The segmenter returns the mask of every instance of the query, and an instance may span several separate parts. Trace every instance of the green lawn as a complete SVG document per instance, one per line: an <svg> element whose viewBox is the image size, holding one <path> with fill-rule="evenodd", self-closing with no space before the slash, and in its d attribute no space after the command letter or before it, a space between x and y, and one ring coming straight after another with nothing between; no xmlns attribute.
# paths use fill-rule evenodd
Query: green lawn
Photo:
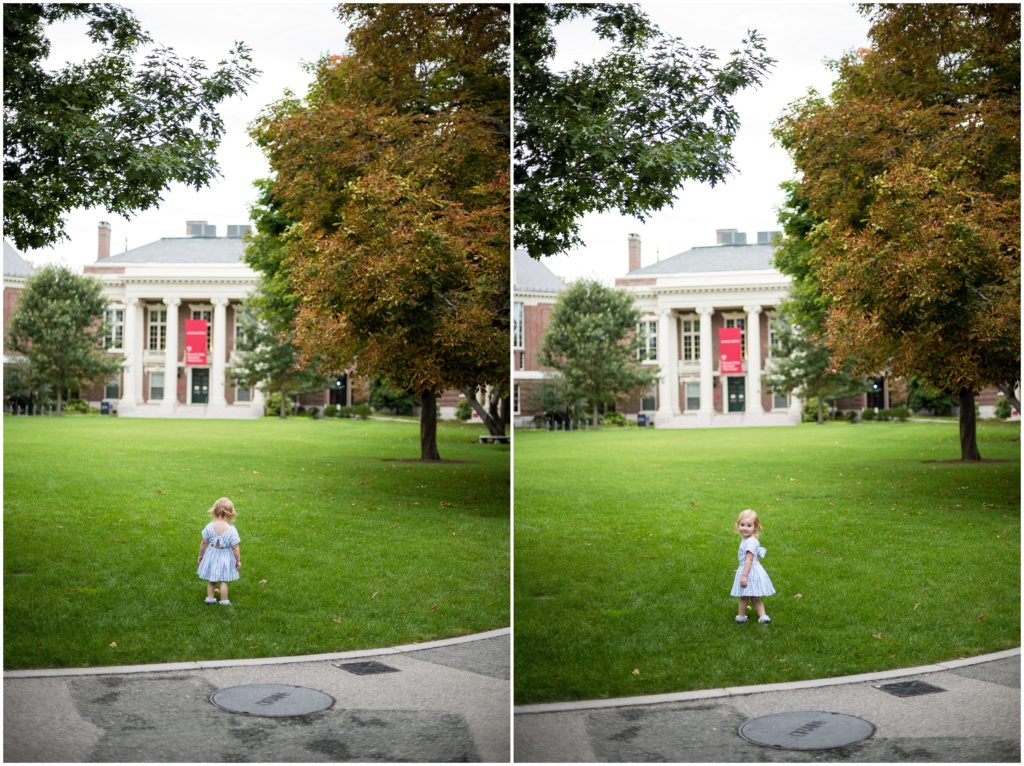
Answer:
<svg viewBox="0 0 1024 766"><path fill-rule="evenodd" d="M946 461L960 457L956 423L835 423L784 428L692 430L610 429L597 432L519 432L515 449L515 695L517 703L610 697L826 677L916 665L1020 646L1020 424L979 423L980 465ZM738 512L749 506L760 512L766 567L779 593L766 601L772 625L734 623L737 601L729 596L739 539L733 529Z"/></svg>
<svg viewBox="0 0 1024 766"><path fill-rule="evenodd" d="M348 420L177 421L65 416L4 418L4 665L9 669L288 655L379 647L465 634L509 625L509 447L477 444L478 427L442 423L439 432L440 464L418 463L419 433L415 424ZM222 494L235 501L243 565L240 579L230 586L233 607L204 606L205 584L195 576L201 529L209 519L206 510Z"/></svg>

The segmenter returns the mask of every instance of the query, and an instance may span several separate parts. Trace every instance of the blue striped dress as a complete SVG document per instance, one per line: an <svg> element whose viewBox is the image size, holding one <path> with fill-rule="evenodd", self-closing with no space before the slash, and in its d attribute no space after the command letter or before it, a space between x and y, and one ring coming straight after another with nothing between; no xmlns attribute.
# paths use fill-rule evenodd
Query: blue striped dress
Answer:
<svg viewBox="0 0 1024 766"><path fill-rule="evenodd" d="M198 567L197 574L200 578L209 582L229 582L239 579L239 574L235 567L235 562L231 547L240 543L240 539L237 530L231 525L220 535L215 534L214 522L210 522L202 531L202 538L207 542L208 546Z"/></svg>
<svg viewBox="0 0 1024 766"><path fill-rule="evenodd" d="M751 536L741 541L738 552L739 565L736 571L730 596L737 597L761 597L775 595L775 589L766 571L760 562L767 550L760 546L757 538ZM740 582L747 552L754 553L754 559L747 577L747 588L741 588Z"/></svg>

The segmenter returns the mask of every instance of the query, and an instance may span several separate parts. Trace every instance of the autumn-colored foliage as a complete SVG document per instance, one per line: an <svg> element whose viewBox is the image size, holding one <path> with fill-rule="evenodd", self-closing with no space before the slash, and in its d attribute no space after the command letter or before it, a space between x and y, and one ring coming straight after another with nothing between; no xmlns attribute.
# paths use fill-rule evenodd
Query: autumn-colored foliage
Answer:
<svg viewBox="0 0 1024 766"><path fill-rule="evenodd" d="M489 385L500 394L508 391L509 211L509 153L508 6L493 5L386 5L341 5L340 15L353 23L349 54L324 58L305 99L284 99L271 107L253 130L277 174L273 192L286 216L298 222L287 235L292 286L301 297L296 325L305 355L320 357L328 367L382 376L422 397L425 427L430 430L435 396L444 388ZM432 434L425 433L424 458L437 458Z"/></svg>
<svg viewBox="0 0 1024 766"><path fill-rule="evenodd" d="M872 48L848 55L838 63L838 78L828 99L813 94L793 105L775 128L803 176L798 188L812 218L821 221L810 235L820 288L829 301L825 329L837 361L854 360L858 371L914 375L961 398L963 458L978 459L973 432L973 395L985 385L998 385L1012 394L1020 374L1020 6L925 4L863 7L872 20Z"/></svg>

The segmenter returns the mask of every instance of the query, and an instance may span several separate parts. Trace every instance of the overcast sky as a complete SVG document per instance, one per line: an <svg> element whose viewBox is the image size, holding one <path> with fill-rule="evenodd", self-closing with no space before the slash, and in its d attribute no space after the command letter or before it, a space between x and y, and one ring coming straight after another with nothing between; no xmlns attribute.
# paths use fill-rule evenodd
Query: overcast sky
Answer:
<svg viewBox="0 0 1024 766"><path fill-rule="evenodd" d="M218 236L226 235L228 225L249 222L248 208L256 196L252 182L270 173L262 152L251 144L246 128L268 104L282 97L286 87L302 95L312 77L301 64L318 60L322 53L336 53L344 50L346 28L333 12L334 3L178 3L127 3L153 39L176 50L178 56L199 58L212 68L227 55L235 40L244 41L251 48L255 66L264 72L244 96L228 99L219 108L227 129L217 156L222 177L199 192L179 184L172 185L159 208L136 214L130 221L99 208L75 211L68 218L67 233L71 237L52 248L28 251L23 254L34 265L52 262L61 263L77 271L97 258L97 224L104 219L112 224L111 249L114 254L170 236L185 236L186 220L204 220L217 226ZM69 24L53 28L51 58L60 63L68 59L80 60L89 55L91 45L84 35L84 24Z"/></svg>
<svg viewBox="0 0 1024 766"><path fill-rule="evenodd" d="M640 234L643 267L694 247L715 244L715 230L733 228L748 234L747 242L756 242L756 232L778 230L776 209L783 199L778 185L794 175L787 153L772 143L771 125L790 103L806 94L810 87L827 94L834 75L823 62L868 45L866 20L847 3L725 3L709 4L639 3L664 33L680 38L688 45L708 47L719 52L721 61L739 46L748 29L755 29L764 36L768 54L778 61L761 88L744 90L733 100L742 123L733 148L737 172L715 188L693 182L678 193L673 207L652 215L644 222L614 213L585 216L581 231L585 245L567 254L543 259L543 263L563 279L595 278L609 284L628 270L628 234ZM589 23L578 20L559 29L557 66L565 67L574 60L589 61L607 48L592 32Z"/></svg>
<svg viewBox="0 0 1024 766"><path fill-rule="evenodd" d="M758 231L777 229L775 207L780 203L779 183L793 175L786 152L772 145L770 125L789 103L814 87L827 93L832 77L823 62L867 44L867 22L847 4L829 3L640 3L665 33L679 37L687 44L715 49L724 57L738 45L749 28L764 34L769 54L779 61L761 88L742 92L735 100L742 126L733 148L738 172L716 189L693 183L678 194L674 207L640 221L615 214L588 216L583 221L584 248L543 262L563 278L596 277L609 284L626 270L628 233L641 234L644 266L695 246L713 244L717 227L746 231L751 242ZM269 173L263 154L251 144L245 127L288 88L303 94L311 76L301 66L325 53L343 51L346 29L332 11L333 3L247 3L151 3L129 4L151 36L185 56L196 56L212 66L224 57L236 39L247 43L262 74L245 97L229 99L220 106L227 130L218 155L222 177L200 192L178 185L166 192L161 206L127 220L101 209L77 210L67 218L69 239L52 248L24 253L31 263L60 262L77 270L96 259L98 221L107 220L112 224L112 252L116 253L170 236L185 236L185 220L207 220L223 237L229 224L248 223L248 207L254 199L253 181ZM585 20L560 27L557 66L592 58L603 49ZM53 57L57 60L84 58L90 48L80 25L53 30Z"/></svg>

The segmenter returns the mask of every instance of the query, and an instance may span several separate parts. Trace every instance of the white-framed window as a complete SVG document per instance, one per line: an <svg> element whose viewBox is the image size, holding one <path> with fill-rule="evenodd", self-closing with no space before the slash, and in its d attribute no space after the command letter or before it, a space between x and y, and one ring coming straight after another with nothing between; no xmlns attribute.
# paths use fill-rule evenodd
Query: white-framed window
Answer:
<svg viewBox="0 0 1024 766"><path fill-rule="evenodd" d="M123 349L124 319L124 308L111 308L106 310L105 323L106 326L104 340L104 348L108 350L113 350L118 351Z"/></svg>
<svg viewBox="0 0 1024 766"><path fill-rule="evenodd" d="M725 315L724 320L724 327L729 328L735 328L737 327L741 329L741 359L747 359L746 332L746 317L741 315Z"/></svg>
<svg viewBox="0 0 1024 766"><path fill-rule="evenodd" d="M789 405L789 395L786 393L781 393L772 391L772 409L788 409Z"/></svg>
<svg viewBox="0 0 1024 766"><path fill-rule="evenodd" d="M162 351L166 349L167 331L167 308L147 307L147 313L148 335L148 350L153 351Z"/></svg>
<svg viewBox="0 0 1024 766"><path fill-rule="evenodd" d="M235 388L235 403L250 403L252 400L252 389L250 388L239 386Z"/></svg>
<svg viewBox="0 0 1024 766"><path fill-rule="evenodd" d="M700 327L699 319L695 317L684 317L681 322L682 361L692 363L700 362Z"/></svg>
<svg viewBox="0 0 1024 766"><path fill-rule="evenodd" d="M524 347L524 304L521 302L513 302L512 336L513 348L518 349Z"/></svg>
<svg viewBox="0 0 1024 766"><path fill-rule="evenodd" d="M105 385L104 396L105 399L120 399L120 381L118 377L115 377L108 380Z"/></svg>
<svg viewBox="0 0 1024 766"><path fill-rule="evenodd" d="M700 382L687 381L685 384L685 407L686 411L696 411L700 409Z"/></svg>
<svg viewBox="0 0 1024 766"><path fill-rule="evenodd" d="M164 372L153 372L149 373L149 401L155 401L162 400L164 393Z"/></svg>
<svg viewBox="0 0 1024 766"><path fill-rule="evenodd" d="M638 361L657 360L657 321L645 320L639 323L637 330L640 346L638 350Z"/></svg>
<svg viewBox="0 0 1024 766"><path fill-rule="evenodd" d="M513 414L517 415L521 414L521 395L520 386L517 384L513 386Z"/></svg>
<svg viewBox="0 0 1024 766"><path fill-rule="evenodd" d="M191 318L194 320L201 319L206 320L207 324L206 339L206 350L209 351L211 347L212 317L212 310L203 308L201 309L191 309Z"/></svg>
<svg viewBox="0 0 1024 766"><path fill-rule="evenodd" d="M652 387L643 393L641 400L641 409L645 411L652 411L657 409L656 398L656 387Z"/></svg>

